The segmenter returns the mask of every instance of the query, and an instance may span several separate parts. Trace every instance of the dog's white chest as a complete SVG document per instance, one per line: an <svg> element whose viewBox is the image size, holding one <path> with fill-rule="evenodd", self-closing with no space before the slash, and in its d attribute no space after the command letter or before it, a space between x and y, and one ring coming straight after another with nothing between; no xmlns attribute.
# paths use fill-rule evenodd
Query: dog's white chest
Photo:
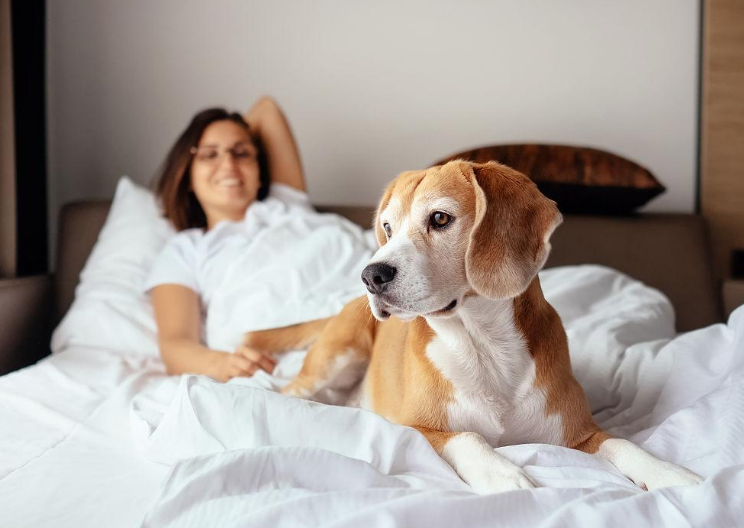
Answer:
<svg viewBox="0 0 744 528"><path fill-rule="evenodd" d="M559 415L547 415L545 393L535 386L535 363L520 332L514 327L511 310L504 309L489 313L478 310L477 314L489 322L485 326L465 316L462 321L452 320L436 325L437 337L427 346L427 356L432 362L454 386L454 400L447 405L450 431L479 433L493 446L536 442L562 445L562 424Z"/></svg>

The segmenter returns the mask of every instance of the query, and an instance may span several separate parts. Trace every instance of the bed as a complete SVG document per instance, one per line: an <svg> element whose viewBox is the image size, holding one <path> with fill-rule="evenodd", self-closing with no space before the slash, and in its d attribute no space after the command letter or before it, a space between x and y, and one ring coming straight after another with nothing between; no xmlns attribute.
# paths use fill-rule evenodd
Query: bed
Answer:
<svg viewBox="0 0 744 528"><path fill-rule="evenodd" d="M273 391L300 367L303 352L292 352L283 357L275 377L263 376L220 384L200 376L167 377L156 352L152 315L128 287L168 232L150 222L156 208L146 189L120 182L114 202L69 203L61 213L56 277L27 298L37 304L52 303L50 319L62 322L54 333L53 354L34 365L0 377L0 526L457 526L682 526L738 526L744 516L744 446L744 309L738 309L724 322L712 274L705 222L696 215L641 214L621 217L569 216L554 235L552 256L541 276L546 297L558 309L569 334L574 372L585 388L596 419L613 433L633 440L658 456L687 466L707 478L701 486L644 492L588 455L552 446L530 445L499 448L504 455L523 466L541 488L488 496L474 495L414 430L390 423L369 412L289 399ZM350 220L332 220L363 244L373 211L365 207L320 207Z"/></svg>

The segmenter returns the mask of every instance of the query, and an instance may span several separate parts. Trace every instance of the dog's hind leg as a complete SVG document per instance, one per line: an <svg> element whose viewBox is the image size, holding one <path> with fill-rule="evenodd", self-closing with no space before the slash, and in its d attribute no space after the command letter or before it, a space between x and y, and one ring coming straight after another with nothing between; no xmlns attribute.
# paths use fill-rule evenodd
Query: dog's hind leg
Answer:
<svg viewBox="0 0 744 528"><path fill-rule="evenodd" d="M370 311L366 297L362 297L348 303L339 315L328 321L318 339L310 349L298 376L281 391L285 394L312 400L335 404L345 403L351 390L358 384L365 372L368 364L377 323Z"/></svg>

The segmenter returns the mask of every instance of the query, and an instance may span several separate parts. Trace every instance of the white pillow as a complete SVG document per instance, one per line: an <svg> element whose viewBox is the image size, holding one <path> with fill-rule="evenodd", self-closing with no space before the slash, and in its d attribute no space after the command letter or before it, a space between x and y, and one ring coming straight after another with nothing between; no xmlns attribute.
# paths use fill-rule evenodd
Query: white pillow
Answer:
<svg viewBox="0 0 744 528"><path fill-rule="evenodd" d="M175 231L167 220L162 217L158 203L152 192L123 176L118 183L110 211L96 243L83 269L72 306L53 334L51 348L56 354L72 346L94 347L131 353L158 355L156 330L152 308L143 286L153 262L167 240Z"/></svg>

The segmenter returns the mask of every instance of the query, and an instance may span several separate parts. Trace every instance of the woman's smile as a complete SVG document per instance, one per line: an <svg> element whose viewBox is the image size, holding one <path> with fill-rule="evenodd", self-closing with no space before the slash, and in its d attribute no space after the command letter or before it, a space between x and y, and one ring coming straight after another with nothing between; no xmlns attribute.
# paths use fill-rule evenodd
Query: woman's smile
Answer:
<svg viewBox="0 0 744 528"><path fill-rule="evenodd" d="M219 187L224 188L234 188L238 187L242 188L244 186L241 178L236 176L227 176L223 177L220 177L215 180L214 184Z"/></svg>

